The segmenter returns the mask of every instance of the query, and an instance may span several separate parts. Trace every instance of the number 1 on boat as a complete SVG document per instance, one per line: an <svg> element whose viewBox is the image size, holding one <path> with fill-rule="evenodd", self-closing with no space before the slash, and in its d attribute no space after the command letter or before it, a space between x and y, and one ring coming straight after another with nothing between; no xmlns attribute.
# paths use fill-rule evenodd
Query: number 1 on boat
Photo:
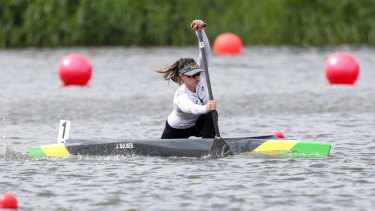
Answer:
<svg viewBox="0 0 375 211"><path fill-rule="evenodd" d="M60 123L58 136L57 143L63 143L68 142L70 127L70 123L72 123L68 120L60 120Z"/></svg>

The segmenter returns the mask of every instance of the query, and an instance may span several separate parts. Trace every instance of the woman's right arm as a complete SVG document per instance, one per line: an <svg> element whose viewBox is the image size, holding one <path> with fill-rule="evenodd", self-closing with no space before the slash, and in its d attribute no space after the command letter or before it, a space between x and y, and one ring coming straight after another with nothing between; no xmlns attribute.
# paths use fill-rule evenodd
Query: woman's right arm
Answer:
<svg viewBox="0 0 375 211"><path fill-rule="evenodd" d="M190 100L187 94L180 94L175 97L175 102L178 108L185 113L189 113L197 115L204 114L208 112L208 107L205 105L200 105L196 104ZM216 103L215 105L215 110L216 108Z"/></svg>

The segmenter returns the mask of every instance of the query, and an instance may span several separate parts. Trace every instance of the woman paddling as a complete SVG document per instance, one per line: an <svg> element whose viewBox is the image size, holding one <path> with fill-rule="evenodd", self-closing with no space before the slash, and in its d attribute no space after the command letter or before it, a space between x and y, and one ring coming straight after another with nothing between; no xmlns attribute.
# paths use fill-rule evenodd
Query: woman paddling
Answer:
<svg viewBox="0 0 375 211"><path fill-rule="evenodd" d="M193 58L181 58L170 66L162 69L154 70L157 72L162 73L165 80L176 82L179 86L174 96L173 105L174 107L172 112L167 119L164 131L161 137L162 139L183 138L188 138L191 136L206 138L215 138L215 131L211 112L216 110L216 102L213 100L209 100L209 95L206 82L205 73L200 67L203 67L203 59L201 53L199 53L198 65ZM203 29L207 24L201 20L195 20L190 24L194 31L198 31L202 30L203 40L205 46L207 61L209 60L210 46L206 35Z"/></svg>

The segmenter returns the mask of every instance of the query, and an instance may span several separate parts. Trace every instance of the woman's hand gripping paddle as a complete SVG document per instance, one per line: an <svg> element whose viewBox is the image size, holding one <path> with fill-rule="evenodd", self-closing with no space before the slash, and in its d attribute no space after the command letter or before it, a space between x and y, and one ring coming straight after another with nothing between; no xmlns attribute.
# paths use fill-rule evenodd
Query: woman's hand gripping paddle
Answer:
<svg viewBox="0 0 375 211"><path fill-rule="evenodd" d="M213 120L215 131L216 136L212 144L211 149L211 155L215 157L220 157L230 155L232 154L231 150L229 146L225 141L225 140L221 138L218 125L217 112L216 110L212 112ZM202 33L201 29L198 29L199 48L200 48L203 60L203 64L205 72L208 89L210 98L208 99L213 100L214 100L212 92L211 86L208 69L205 51L205 48L203 40Z"/></svg>

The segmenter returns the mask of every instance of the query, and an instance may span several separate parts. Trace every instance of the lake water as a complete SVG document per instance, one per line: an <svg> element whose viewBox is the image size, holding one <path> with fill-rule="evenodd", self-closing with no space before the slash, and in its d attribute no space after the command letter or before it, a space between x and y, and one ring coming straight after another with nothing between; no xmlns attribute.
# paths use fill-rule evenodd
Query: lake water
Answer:
<svg viewBox="0 0 375 211"><path fill-rule="evenodd" d="M11 192L18 198L20 210L371 210L375 205L375 82L375 49L366 47L291 48L287 47L260 47L246 47L239 57L211 55L210 74L214 96L218 103L220 133L224 137L233 137L267 135L274 130L279 130L289 139L328 143L332 145L331 155L325 159L278 159L269 157L242 155L218 159L203 158L115 157L28 158L28 148L55 143L60 119L72 120L70 137L82 139L157 138L161 135L167 115L171 112L173 96L177 86L163 81L161 75L151 70L169 65L181 57L198 57L198 49L194 47L182 48L83 48L0 50L0 135L0 193ZM324 63L330 55L339 51L348 52L357 59L361 69L359 78L354 86L340 85L330 86L324 75ZM93 66L93 75L87 87L63 87L57 73L58 63L66 54L77 53L86 56Z"/></svg>

